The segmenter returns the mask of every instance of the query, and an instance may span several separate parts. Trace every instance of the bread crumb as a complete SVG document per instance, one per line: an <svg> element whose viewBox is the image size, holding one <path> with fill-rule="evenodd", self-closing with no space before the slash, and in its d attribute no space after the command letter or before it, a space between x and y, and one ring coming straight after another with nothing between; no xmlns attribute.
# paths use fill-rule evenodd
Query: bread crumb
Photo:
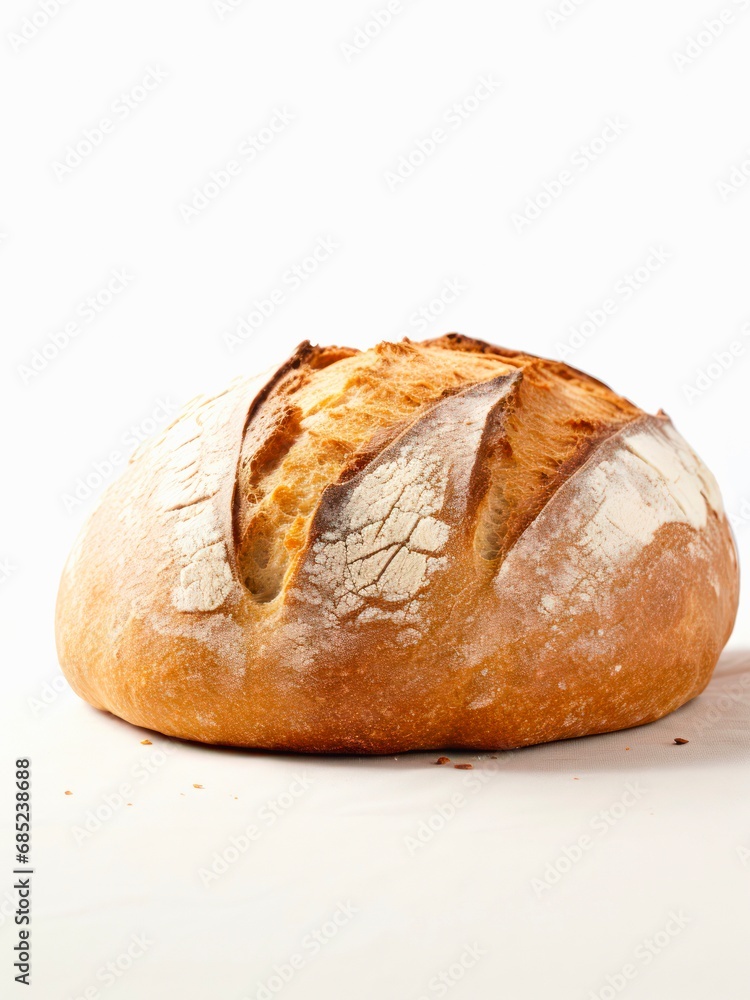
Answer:
<svg viewBox="0 0 750 1000"><path fill-rule="evenodd" d="M455 764L453 768L458 769L466 770L473 769L473 765L469 763L465 764Z"/></svg>
<svg viewBox="0 0 750 1000"><path fill-rule="evenodd" d="M141 741L140 741L142 745L152 745L152 741L148 740L150 739L145 739Z"/></svg>
<svg viewBox="0 0 750 1000"><path fill-rule="evenodd" d="M195 784L194 782L193 787L196 789L203 789L204 786L201 784Z"/></svg>
<svg viewBox="0 0 750 1000"><path fill-rule="evenodd" d="M67 796L71 796L73 794L72 791L66 790L64 794Z"/></svg>
<svg viewBox="0 0 750 1000"><path fill-rule="evenodd" d="M685 739L681 738L675 738L673 742L677 745L683 745L688 743L689 741Z"/></svg>
<svg viewBox="0 0 750 1000"><path fill-rule="evenodd" d="M441 756L435 763L437 764L435 765L444 765L450 762L450 758L449 758L445 756Z"/></svg>

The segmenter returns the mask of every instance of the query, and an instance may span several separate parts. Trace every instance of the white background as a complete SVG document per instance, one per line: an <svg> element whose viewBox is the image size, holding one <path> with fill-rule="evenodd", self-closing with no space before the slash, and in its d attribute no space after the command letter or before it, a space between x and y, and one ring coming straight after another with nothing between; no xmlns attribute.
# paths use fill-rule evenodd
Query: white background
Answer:
<svg viewBox="0 0 750 1000"><path fill-rule="evenodd" d="M450 330L539 354L567 357L649 410L664 408L718 476L745 560L750 554L750 294L748 290L750 3L720 5L701 0L466 2L403 0L381 30L370 19L387 4L237 2L236 9L206 0L70 0L48 18L27 0L4 0L1 17L0 302L5 483L0 541L0 632L4 641L0 965L1 992L45 998L235 998L277 995L273 972L299 950L307 959L280 991L285 998L606 998L624 993L635 1000L745 997L750 841L747 758L748 655L730 653L709 693L671 719L641 730L525 752L502 761L474 760L475 773L434 768L423 754L383 760L302 760L177 745L92 711L60 681L51 623L59 571L86 514L123 465L135 439L193 396L281 360L303 339L365 347L383 339L434 337ZM28 991L12 982L10 775L16 754L34 758L34 986ZM199 874L250 825L261 835L220 878L206 887ZM277 289L284 301L238 345L226 334ZM554 887L534 885L587 832L594 843ZM358 910L315 955L304 936L330 921L340 901ZM199 213L184 209L231 159L240 171ZM691 922L647 961L643 948L681 909ZM424 141L438 127L443 139L406 180L392 175ZM280 114L290 122L250 160L240 151ZM299 282L291 276L322 239L335 248ZM573 334L610 299L612 315L577 341ZM746 594L733 648L750 646ZM266 804L287 794L295 801L272 823ZM107 819L82 841L75 830L97 811ZM622 132L595 156L607 118ZM125 957L134 933L149 940L142 958ZM453 965L475 944L483 954L469 970ZM567 169L569 182L553 200L544 189ZM410 841L427 822L440 829L418 848ZM104 293L113 271L126 272L124 291ZM600 834L602 809L625 814ZM101 968L120 959L114 984ZM454 819L439 818L458 793ZM461 290L441 302L447 282ZM99 295L94 319L84 302Z"/></svg>

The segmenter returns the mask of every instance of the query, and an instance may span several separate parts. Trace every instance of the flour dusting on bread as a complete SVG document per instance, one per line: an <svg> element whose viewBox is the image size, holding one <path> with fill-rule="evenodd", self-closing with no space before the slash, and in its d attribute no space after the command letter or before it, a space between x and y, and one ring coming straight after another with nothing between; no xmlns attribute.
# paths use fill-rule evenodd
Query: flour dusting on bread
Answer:
<svg viewBox="0 0 750 1000"><path fill-rule="evenodd" d="M340 531L327 533L313 545L310 580L320 593L328 593L332 611L339 617L358 611L370 597L392 603L407 601L416 596L441 562L437 555L445 545L449 532L447 525L435 517L442 509L447 481L445 461L434 449L404 445L395 460L380 465L363 477L342 510Z"/></svg>
<svg viewBox="0 0 750 1000"><path fill-rule="evenodd" d="M653 469L656 474L663 482L671 498L681 510L687 523L698 529L705 526L709 507L717 513L723 513L724 509L721 495L715 477L671 424L664 424L658 431L634 433L628 436L626 444L629 450Z"/></svg>
<svg viewBox="0 0 750 1000"><path fill-rule="evenodd" d="M706 526L709 506L717 510L715 480L671 425L660 426L650 421L648 429L622 433L622 444L613 457L578 475L587 480L590 493L588 499L581 493L582 505L593 505L594 511L576 541L584 558L591 559L592 570L598 565L604 573L613 562L633 560L653 541L658 531L668 524L685 523L697 530ZM578 512L573 506L569 514L574 518Z"/></svg>
<svg viewBox="0 0 750 1000"><path fill-rule="evenodd" d="M468 499L470 482L490 413L508 399L519 377L515 372L469 388L437 404L354 478L333 488L324 499L312 529L313 540L296 585L305 602L319 609L327 626L336 626L342 618L356 615L360 623L391 619L394 624L420 624L420 604L415 600L427 589L434 574L448 570L448 562L442 554L454 529L460 528ZM450 492L450 511L444 510Z"/></svg>
<svg viewBox="0 0 750 1000"><path fill-rule="evenodd" d="M698 531L706 527L710 509L721 513L721 500L714 478L667 420L645 417L606 441L568 482L508 555L496 578L496 588L501 591L522 560L534 566L535 576L545 581L545 589L538 602L538 611L552 617L575 614L580 605L604 598L612 581L639 558L666 525L683 523ZM558 555L554 572L548 569L543 558L542 536Z"/></svg>
<svg viewBox="0 0 750 1000"><path fill-rule="evenodd" d="M231 591L233 579L228 559L227 545L217 513L215 499L225 479L227 470L225 456L212 453L213 437L226 423L237 402L237 389L210 399L197 401L164 442L166 458L156 500L165 515L171 516L173 543L179 574L173 593L173 603L182 612L210 611L219 607Z"/></svg>

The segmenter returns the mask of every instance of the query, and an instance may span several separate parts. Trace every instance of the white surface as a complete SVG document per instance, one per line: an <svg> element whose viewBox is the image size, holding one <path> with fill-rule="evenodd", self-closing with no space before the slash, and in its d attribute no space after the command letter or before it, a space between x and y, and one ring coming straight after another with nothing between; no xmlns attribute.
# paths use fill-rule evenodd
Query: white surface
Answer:
<svg viewBox="0 0 750 1000"><path fill-rule="evenodd" d="M651 1000L745 997L746 933L750 910L750 808L747 787L750 656L727 655L707 693L666 720L628 732L550 745L497 756L450 753L453 762L472 762L472 772L434 766L437 754L404 755L398 758L302 758L222 750L170 741L98 713L67 693L39 713L22 742L34 760L36 892L34 997L74 999L92 985L105 997L263 998L262 985L297 952L309 959L282 991L289 998L355 997L360 1000L441 996L429 983L476 944L483 955L449 994L456 997L575 1000L599 991L630 962L638 972L626 995ZM96 974L144 933L151 946L115 986L105 987ZM303 942L332 918L341 902L357 910L315 956ZM200 877L251 826L258 835L216 880ZM552 884L549 865L567 868L564 854L587 835L583 857ZM674 911L688 921L667 945L658 938ZM14 933L7 919L0 928L4 958Z"/></svg>
<svg viewBox="0 0 750 1000"><path fill-rule="evenodd" d="M744 997L747 878L737 847L748 846L746 702L684 748L670 745L694 717L686 713L641 732L525 752L502 765L478 794L468 792L466 772L433 768L420 756L393 761L302 761L181 746L96 836L77 847L70 828L123 782L144 752L137 731L88 709L66 692L35 714L31 707L58 681L51 619L60 569L83 519L143 433L167 422L174 405L280 359L301 339L363 346L408 334L418 339L452 330L557 357L592 312L603 324L569 359L653 411L663 406L718 477L744 559L750 554L748 184L724 196L718 188L747 162L750 4L726 2L735 19L681 73L673 57L721 8L694 0L581 3L555 30L547 15L554 0L507 3L409 0L362 52L348 60L341 46L384 5L241 0L225 17L210 0L70 1L17 52L9 38L37 8L33 0L6 0L2 10L0 271L4 361L0 371L5 476L0 534L0 633L3 639L2 782L15 754L34 755L35 985L27 994L57 1000L97 985L104 997L247 997L347 898L360 912L282 991L291 997L435 997L428 983L475 941L488 953L446 996L589 999L680 906L691 915L691 925L627 987L627 996L658 1000ZM302 769L315 779L300 801L214 887L203 890L196 871ZM628 781L641 781L649 791L554 889L538 900L529 883L623 794ZM403 840L458 788L468 795L465 808L425 850L411 857ZM154 936L147 955L113 986L96 981L96 972L142 930ZM234 158L242 169L199 216L186 224L179 205ZM520 234L511 217L565 169L570 179L559 198ZM438 127L443 137L426 163L392 191L386 174ZM53 165L105 117L113 124L95 150L60 180ZM252 337L231 351L224 338L258 299L277 305ZM79 333L33 376L25 373L37 351L74 321ZM0 990L8 985L12 928L0 926ZM686 393L719 353L728 367L700 393ZM8 809L0 809L0 878L9 879ZM251 163L246 140L270 123L279 131ZM750 647L746 592L733 647ZM605 150L584 168L579 150L602 134ZM92 315L82 303L111 284L111 302ZM651 277L629 294L626 276L641 266ZM306 281L293 273L315 251Z"/></svg>

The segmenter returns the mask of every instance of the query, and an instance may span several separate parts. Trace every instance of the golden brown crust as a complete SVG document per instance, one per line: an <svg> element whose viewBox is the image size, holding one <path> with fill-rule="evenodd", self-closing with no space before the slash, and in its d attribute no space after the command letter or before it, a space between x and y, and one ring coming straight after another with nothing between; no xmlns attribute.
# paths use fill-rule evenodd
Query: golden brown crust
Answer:
<svg viewBox="0 0 750 1000"><path fill-rule="evenodd" d="M141 448L89 520L63 574L58 602L57 639L61 664L76 691L97 707L170 735L214 743L316 752L389 752L450 746L502 748L619 729L658 718L701 692L732 629L738 601L738 569L732 538L714 479L662 415L649 417L596 380L556 362L450 335L422 344L384 344L365 352L303 344L273 375L238 383L213 400L195 400L163 435Z"/></svg>
<svg viewBox="0 0 750 1000"><path fill-rule="evenodd" d="M539 363L549 370L556 371L561 377L591 384L599 387L608 393L613 394L610 387L590 374L562 362L498 346L457 333L451 333L422 342L422 346L438 347L444 349L483 354L495 356L521 366L528 366Z"/></svg>

